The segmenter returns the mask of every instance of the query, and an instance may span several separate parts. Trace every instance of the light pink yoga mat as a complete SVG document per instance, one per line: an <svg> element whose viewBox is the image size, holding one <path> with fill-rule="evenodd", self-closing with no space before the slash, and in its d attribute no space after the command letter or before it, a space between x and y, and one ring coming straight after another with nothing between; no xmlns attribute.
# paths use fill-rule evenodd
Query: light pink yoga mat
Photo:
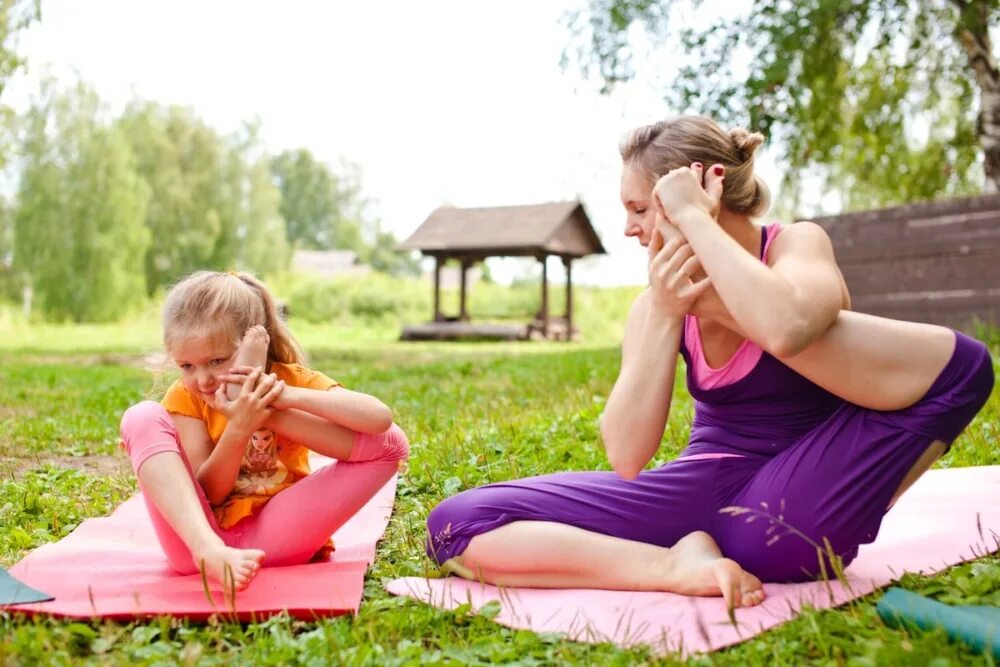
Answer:
<svg viewBox="0 0 1000 667"><path fill-rule="evenodd" d="M905 572L935 573L953 565L997 550L1000 537L1000 466L934 470L922 477L886 516L876 542L862 547L859 555L847 570L850 591L841 583L765 584L766 602L755 608L737 610L737 626L730 625L721 599L689 597L666 593L582 590L501 589L452 577L444 579L405 578L392 581L386 587L391 593L408 596L449 610L468 602L476 609L494 599L503 607L495 620L512 628L561 633L575 640L595 643L609 641L624 647L646 644L658 653L679 652L687 655L715 650L744 641L768 629L794 618L802 607L829 608L861 596L889 583Z"/></svg>
<svg viewBox="0 0 1000 667"><path fill-rule="evenodd" d="M56 597L52 602L11 606L8 610L75 618L108 618L125 620L162 614L201 620L218 613L244 620L259 619L286 610L293 616L304 619L357 612L362 597L364 573L375 557L375 544L385 531L393 506L396 484L395 476L372 499L334 535L336 550L329 562L262 569L250 586L237 594L234 607L227 605L221 591L213 591L211 601L205 594L201 575L179 576L171 570L152 529L143 499L138 494L121 505L108 517L89 519L60 541L38 547L11 569L11 575ZM330 462L326 459L312 458L313 470Z"/></svg>

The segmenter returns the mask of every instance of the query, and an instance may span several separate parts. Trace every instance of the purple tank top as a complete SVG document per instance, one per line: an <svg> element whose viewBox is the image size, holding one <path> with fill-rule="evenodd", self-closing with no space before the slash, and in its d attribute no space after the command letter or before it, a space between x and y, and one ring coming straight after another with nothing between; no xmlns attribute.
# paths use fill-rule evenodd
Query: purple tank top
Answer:
<svg viewBox="0 0 1000 667"><path fill-rule="evenodd" d="M679 349L687 367L687 387L695 402L695 415L688 446L681 457L708 454L775 454L786 448L829 417L844 401L787 367L770 354L762 351L756 364L746 375L732 383L705 390L697 384L691 354L684 335ZM761 248L767 248L768 228L763 226Z"/></svg>

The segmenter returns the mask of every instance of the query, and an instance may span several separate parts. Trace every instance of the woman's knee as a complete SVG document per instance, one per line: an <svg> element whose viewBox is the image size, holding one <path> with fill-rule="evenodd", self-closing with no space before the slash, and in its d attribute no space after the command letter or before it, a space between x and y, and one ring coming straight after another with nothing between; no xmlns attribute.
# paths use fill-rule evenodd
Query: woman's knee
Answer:
<svg viewBox="0 0 1000 667"><path fill-rule="evenodd" d="M427 536L426 549L428 556L439 564L462 555L472 538L479 534L490 531L504 522L497 512L487 510L477 499L478 493L482 489L472 489L444 500L431 510L427 518Z"/></svg>
<svg viewBox="0 0 1000 667"><path fill-rule="evenodd" d="M930 388L923 400L928 401L938 400L946 407L961 409L968 405L974 405L976 410L988 399L994 384L994 373L991 354L987 346L980 341L959 332L955 332L955 348L951 358Z"/></svg>
<svg viewBox="0 0 1000 667"><path fill-rule="evenodd" d="M992 358L988 348L978 340L956 332L955 349L951 358L925 396L916 405L900 414L927 424L936 438L949 444L968 425L990 397L995 382Z"/></svg>

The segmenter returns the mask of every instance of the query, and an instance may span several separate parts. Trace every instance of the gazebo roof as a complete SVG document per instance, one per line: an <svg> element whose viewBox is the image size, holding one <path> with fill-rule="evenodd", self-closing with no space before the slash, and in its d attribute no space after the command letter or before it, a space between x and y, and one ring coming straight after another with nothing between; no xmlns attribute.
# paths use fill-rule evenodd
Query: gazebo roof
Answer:
<svg viewBox="0 0 1000 667"><path fill-rule="evenodd" d="M507 256L553 254L571 257L579 257L606 252L580 201L569 201L527 205L480 208L441 207L435 210L398 248L406 250L420 250L426 254L444 256Z"/></svg>

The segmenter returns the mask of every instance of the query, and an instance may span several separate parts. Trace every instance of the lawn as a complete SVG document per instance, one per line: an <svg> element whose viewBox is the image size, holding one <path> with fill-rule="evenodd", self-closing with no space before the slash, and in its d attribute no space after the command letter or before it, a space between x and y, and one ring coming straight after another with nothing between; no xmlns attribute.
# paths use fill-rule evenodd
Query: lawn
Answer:
<svg viewBox="0 0 1000 667"><path fill-rule="evenodd" d="M230 664L469 664L503 662L611 664L672 663L641 650L623 651L611 645L586 645L504 628L466 610L442 612L382 592L383 581L430 572L422 547L424 518L438 500L472 486L517 477L570 469L608 469L598 439L597 420L618 369L619 351L614 344L363 344L313 327L303 336L312 354L312 365L353 388L375 394L393 407L414 448L408 471L400 479L395 512L367 581L360 614L310 624L278 616L260 624L190 624L169 619L137 624L60 622L0 615L0 659L1 663ZM104 515L136 490L128 465L117 449L117 421L124 408L164 387L169 375L155 382L141 353L155 346L155 328L129 331L97 328L84 336L72 329L52 329L37 335L23 331L0 345L0 563L9 567L32 548L64 536L85 518ZM734 648L697 659L696 664L742 665L753 664L993 664L990 660L947 642L942 633L913 634L885 627L874 612L878 593L836 610L805 613L795 621ZM935 578L905 576L902 586L950 602L1000 605L1000 557L956 567ZM939 466L1000 464L998 423L1000 398L996 395ZM668 460L682 448L690 427L691 400L679 382L672 416L657 463Z"/></svg>

